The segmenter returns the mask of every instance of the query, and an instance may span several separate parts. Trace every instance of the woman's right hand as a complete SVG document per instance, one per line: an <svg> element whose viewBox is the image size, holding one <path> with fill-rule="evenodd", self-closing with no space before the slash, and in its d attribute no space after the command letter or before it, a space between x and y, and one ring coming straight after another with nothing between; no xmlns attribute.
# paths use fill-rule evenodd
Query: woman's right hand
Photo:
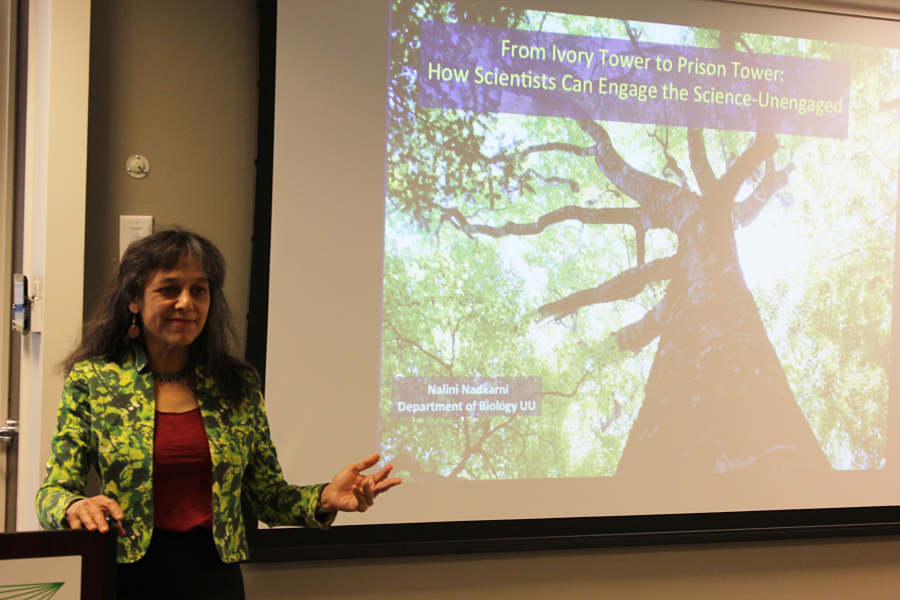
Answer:
<svg viewBox="0 0 900 600"><path fill-rule="evenodd" d="M83 527L91 531L98 530L103 533L108 531L106 515L112 516L118 523L118 536L126 536L125 531L122 525L123 513L118 503L104 495L100 495L89 498L84 498L73 503L65 510L70 529L79 529Z"/></svg>

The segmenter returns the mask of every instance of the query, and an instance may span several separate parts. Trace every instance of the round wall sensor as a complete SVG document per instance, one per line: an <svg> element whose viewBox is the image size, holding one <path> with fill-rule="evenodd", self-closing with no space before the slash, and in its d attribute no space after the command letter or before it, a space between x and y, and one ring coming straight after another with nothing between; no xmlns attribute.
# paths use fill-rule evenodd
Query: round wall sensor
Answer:
<svg viewBox="0 0 900 600"><path fill-rule="evenodd" d="M140 155L136 155L129 158L126 162L126 170L129 175L134 178L139 179L146 177L149 173L150 166L146 157Z"/></svg>

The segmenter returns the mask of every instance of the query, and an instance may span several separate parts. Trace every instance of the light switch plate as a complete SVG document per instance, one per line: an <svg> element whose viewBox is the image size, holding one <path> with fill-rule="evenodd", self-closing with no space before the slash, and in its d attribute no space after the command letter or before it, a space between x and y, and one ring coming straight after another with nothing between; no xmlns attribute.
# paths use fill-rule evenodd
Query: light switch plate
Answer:
<svg viewBox="0 0 900 600"><path fill-rule="evenodd" d="M130 216L120 215L119 255L120 261L127 247L134 241L152 234L153 232L154 220L152 216Z"/></svg>

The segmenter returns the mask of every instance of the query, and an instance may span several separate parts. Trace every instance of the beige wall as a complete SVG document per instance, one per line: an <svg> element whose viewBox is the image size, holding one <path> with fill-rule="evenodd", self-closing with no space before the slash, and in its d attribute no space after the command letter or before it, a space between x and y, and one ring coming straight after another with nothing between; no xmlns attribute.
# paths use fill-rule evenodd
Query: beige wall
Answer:
<svg viewBox="0 0 900 600"><path fill-rule="evenodd" d="M92 310L99 290L114 276L118 265L118 215L153 215L158 228L177 223L208 237L222 250L229 267L225 291L236 321L241 345L244 337L248 299L255 174L257 87L257 10L253 0L152 0L93 0L92 7L89 130L85 265L85 312ZM137 181L126 174L126 158L136 154L148 157L151 175Z"/></svg>
<svg viewBox="0 0 900 600"><path fill-rule="evenodd" d="M745 4L756 4L768 6L776 6L794 8L811 8L828 12L852 14L866 16L882 17L886 15L894 17L900 16L900 3L896 0L719 0L721 1Z"/></svg>
<svg viewBox="0 0 900 600"><path fill-rule="evenodd" d="M23 186L23 272L29 279L29 293L38 296L32 311L32 334L15 337L21 351L19 386L19 419L16 528L20 531L37 529L38 523L32 507L50 451L48 442L55 427L55 417L64 380L56 367L77 340L82 312L83 263L81 250L84 246L90 25L90 0L30 0L28 16L28 71Z"/></svg>
<svg viewBox="0 0 900 600"><path fill-rule="evenodd" d="M668 600L738 600L749 599L782 600L894 600L900 596L900 538L883 539L756 543L623 549L457 556L257 565L243 567L248 599L287 599L291 598L374 600L452 599L481 600L513 598L517 600L597 599L612 600L645 600L661 598Z"/></svg>
<svg viewBox="0 0 900 600"><path fill-rule="evenodd" d="M256 0L93 0L85 276L85 309L89 309L98 288L115 272L118 253L117 231L119 214L152 214L161 223L179 222L210 237L221 247L230 265L228 296L240 324L247 308L254 174L256 90ZM900 537L860 540L829 540L647 548L248 565L244 569L249 598L465 599L498 598L791 598L900 598ZM124 162L129 155L145 154L151 162L151 176L138 182L125 175Z"/></svg>

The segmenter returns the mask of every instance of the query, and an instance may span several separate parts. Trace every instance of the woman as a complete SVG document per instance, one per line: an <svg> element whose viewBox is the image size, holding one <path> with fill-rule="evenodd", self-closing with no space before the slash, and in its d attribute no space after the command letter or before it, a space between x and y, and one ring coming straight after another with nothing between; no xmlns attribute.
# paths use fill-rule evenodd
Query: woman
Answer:
<svg viewBox="0 0 900 600"><path fill-rule="evenodd" d="M74 528L107 531L106 514L117 520L119 535L118 598L244 598L239 562L249 556L241 508L241 493L250 501L256 517L270 525L330 526L336 511L366 511L376 496L401 482L389 477L390 465L367 477L360 473L378 462L377 454L343 469L330 484L299 487L285 483L271 440L256 370L227 351L233 330L223 291L225 264L220 252L207 239L181 229L164 231L133 243L123 255L115 285L108 289L92 317L84 326L81 343L62 365L68 373L45 482L35 500L41 524L47 529ZM92 463L99 474L103 494L89 498L84 496L87 474Z"/></svg>

